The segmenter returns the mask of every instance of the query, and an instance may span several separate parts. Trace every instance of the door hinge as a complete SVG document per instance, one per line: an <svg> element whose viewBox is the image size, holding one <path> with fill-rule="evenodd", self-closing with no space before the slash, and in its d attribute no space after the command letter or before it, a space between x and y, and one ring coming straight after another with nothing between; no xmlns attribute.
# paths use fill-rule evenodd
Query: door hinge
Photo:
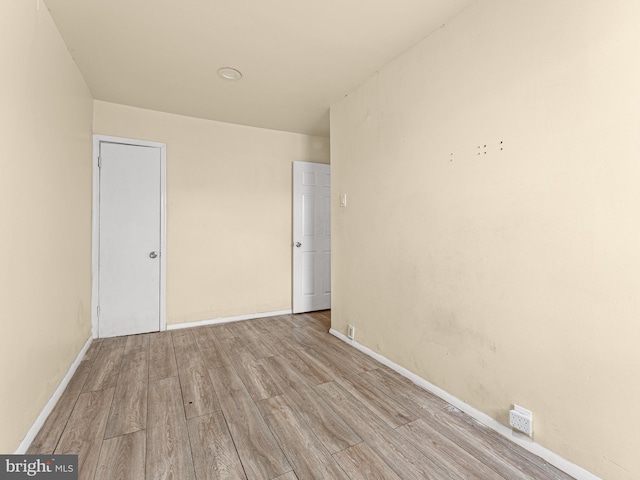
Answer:
<svg viewBox="0 0 640 480"><path fill-rule="evenodd" d="M98 168L101 168L102 166L102 159L100 155L98 158Z"/></svg>
<svg viewBox="0 0 640 480"><path fill-rule="evenodd" d="M97 306L97 316L99 319L100 313L100 306Z"/></svg>

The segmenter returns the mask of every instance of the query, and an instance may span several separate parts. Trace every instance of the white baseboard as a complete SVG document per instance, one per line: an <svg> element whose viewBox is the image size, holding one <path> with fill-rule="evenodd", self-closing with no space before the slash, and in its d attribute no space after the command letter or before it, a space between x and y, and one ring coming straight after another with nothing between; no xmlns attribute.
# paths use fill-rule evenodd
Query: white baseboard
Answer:
<svg viewBox="0 0 640 480"><path fill-rule="evenodd" d="M63 393L89 347L94 337L90 336L77 356L67 372L49 400L42 410L37 418L14 453L17 454L24 454L28 449Z"/></svg>
<svg viewBox="0 0 640 480"><path fill-rule="evenodd" d="M500 423L491 417L469 405L461 400L381 355L351 339L331 327L331 334L407 378L420 387L434 394L488 427L534 454L544 459L545 461L579 480L601 480L600 478L530 439L530 438L515 432L510 428Z"/></svg>
<svg viewBox="0 0 640 480"><path fill-rule="evenodd" d="M250 314L228 317L223 317L215 319L204 320L167 325L167 330L172 330L202 326L234 322L238 321L262 318L291 314L292 309L285 310Z"/></svg>

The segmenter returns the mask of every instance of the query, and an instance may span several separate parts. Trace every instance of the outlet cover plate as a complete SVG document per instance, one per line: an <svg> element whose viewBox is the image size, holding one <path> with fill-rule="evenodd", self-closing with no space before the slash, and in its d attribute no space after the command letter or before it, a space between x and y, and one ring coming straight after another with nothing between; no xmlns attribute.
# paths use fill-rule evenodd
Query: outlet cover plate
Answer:
<svg viewBox="0 0 640 480"><path fill-rule="evenodd" d="M532 435L533 429L533 423L532 412L518 405L514 404L514 408L509 412L509 422L511 426L515 429L520 431L528 435Z"/></svg>

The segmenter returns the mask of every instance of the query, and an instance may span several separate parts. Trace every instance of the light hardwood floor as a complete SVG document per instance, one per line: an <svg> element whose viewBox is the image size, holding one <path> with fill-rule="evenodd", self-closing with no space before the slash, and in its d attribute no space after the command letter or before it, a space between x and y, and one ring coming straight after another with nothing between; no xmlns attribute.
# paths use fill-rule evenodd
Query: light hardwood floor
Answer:
<svg viewBox="0 0 640 480"><path fill-rule="evenodd" d="M328 334L330 311L301 315L291 315L166 332L98 340L93 342L63 395L27 453L79 453L80 480L112 480L309 479L449 479L563 480L571 478L380 364Z"/></svg>

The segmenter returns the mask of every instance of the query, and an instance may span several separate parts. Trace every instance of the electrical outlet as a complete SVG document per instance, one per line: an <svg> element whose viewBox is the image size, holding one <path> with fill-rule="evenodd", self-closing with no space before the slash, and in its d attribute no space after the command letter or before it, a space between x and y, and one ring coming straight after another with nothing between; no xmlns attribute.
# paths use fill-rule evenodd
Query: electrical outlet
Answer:
<svg viewBox="0 0 640 480"><path fill-rule="evenodd" d="M520 431L528 435L532 435L533 429L533 423L532 412L519 406L514 403L514 407L509 413L509 422L511 426L515 429Z"/></svg>
<svg viewBox="0 0 640 480"><path fill-rule="evenodd" d="M348 325L347 328L347 337L352 340L355 340L355 327L352 325Z"/></svg>

